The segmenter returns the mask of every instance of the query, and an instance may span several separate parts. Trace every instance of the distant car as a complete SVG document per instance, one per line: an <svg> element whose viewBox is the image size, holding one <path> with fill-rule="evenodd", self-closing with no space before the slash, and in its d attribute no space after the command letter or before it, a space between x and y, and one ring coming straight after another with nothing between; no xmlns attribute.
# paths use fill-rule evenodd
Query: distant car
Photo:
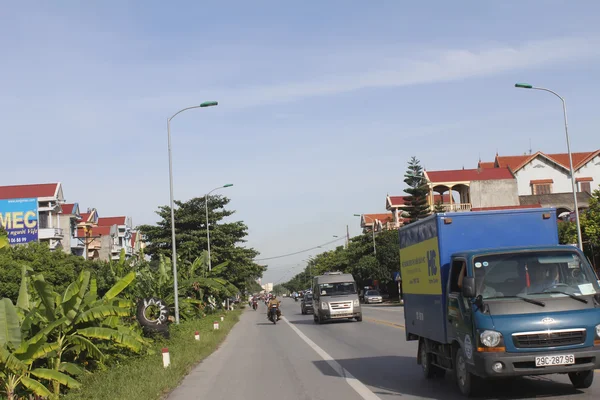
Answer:
<svg viewBox="0 0 600 400"><path fill-rule="evenodd" d="M383 300L382 296L378 290L368 290L365 292L364 299L364 303L367 304L377 303L381 303L384 301Z"/></svg>
<svg viewBox="0 0 600 400"><path fill-rule="evenodd" d="M309 313L314 313L312 293L308 293L302 298L301 305L301 313L304 315Z"/></svg>

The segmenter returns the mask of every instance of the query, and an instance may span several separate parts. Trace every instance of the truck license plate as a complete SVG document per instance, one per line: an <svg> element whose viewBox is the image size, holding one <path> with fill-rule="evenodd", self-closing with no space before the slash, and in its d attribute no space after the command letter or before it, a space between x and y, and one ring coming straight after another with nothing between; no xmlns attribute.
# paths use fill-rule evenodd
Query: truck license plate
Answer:
<svg viewBox="0 0 600 400"><path fill-rule="evenodd" d="M567 355L547 356L543 356L535 357L535 361L536 367L552 366L561 365L568 365L575 364L575 357L571 353Z"/></svg>

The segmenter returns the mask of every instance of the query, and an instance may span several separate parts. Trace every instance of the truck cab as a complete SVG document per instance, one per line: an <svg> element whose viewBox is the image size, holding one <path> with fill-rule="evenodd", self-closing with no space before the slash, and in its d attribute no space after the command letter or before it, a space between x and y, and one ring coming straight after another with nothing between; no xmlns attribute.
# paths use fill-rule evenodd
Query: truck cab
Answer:
<svg viewBox="0 0 600 400"><path fill-rule="evenodd" d="M594 378L594 369L600 368L600 287L597 275L580 248L558 244L558 229L555 209L536 208L479 212L438 213L399 229L401 271L406 340L418 342L417 361L427 379L444 375L448 370L454 374L460 391L467 397L477 393L484 379L534 375L567 374L576 389L590 388Z"/></svg>
<svg viewBox="0 0 600 400"><path fill-rule="evenodd" d="M456 352L454 362L459 386L463 392L469 392L474 381L481 378L567 373L575 388L586 388L592 385L595 368L600 368L600 321L598 309L600 305L600 289L596 275L583 254L573 246L528 247L473 251L453 254L447 291L447 341L455 344Z"/></svg>

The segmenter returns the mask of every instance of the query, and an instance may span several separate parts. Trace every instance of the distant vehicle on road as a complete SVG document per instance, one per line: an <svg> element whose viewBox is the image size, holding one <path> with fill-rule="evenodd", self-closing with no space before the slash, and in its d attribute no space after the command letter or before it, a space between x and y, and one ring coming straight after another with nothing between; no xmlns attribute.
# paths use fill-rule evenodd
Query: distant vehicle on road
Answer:
<svg viewBox="0 0 600 400"><path fill-rule="evenodd" d="M314 277L313 282L312 294L313 298L313 311L315 323L319 324L326 321L338 319L355 319L360 322L363 319L361 307L358 295L357 284L352 275L339 272L331 272L318 276Z"/></svg>
<svg viewBox="0 0 600 400"><path fill-rule="evenodd" d="M378 303L382 303L383 299L381 293L377 290L367 290L364 295L364 303L367 304Z"/></svg>
<svg viewBox="0 0 600 400"><path fill-rule="evenodd" d="M301 313L304 315L308 314L309 312L314 314L313 299L312 293L307 293L303 299L302 298L301 307Z"/></svg>

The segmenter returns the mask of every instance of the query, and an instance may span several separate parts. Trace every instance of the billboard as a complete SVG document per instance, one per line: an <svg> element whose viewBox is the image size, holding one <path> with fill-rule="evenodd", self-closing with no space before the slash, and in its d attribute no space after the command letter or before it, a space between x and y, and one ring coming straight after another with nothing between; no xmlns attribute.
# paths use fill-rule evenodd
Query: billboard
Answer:
<svg viewBox="0 0 600 400"><path fill-rule="evenodd" d="M7 231L9 244L20 244L38 241L38 198L24 198L22 199L6 199L0 200L0 225Z"/></svg>

